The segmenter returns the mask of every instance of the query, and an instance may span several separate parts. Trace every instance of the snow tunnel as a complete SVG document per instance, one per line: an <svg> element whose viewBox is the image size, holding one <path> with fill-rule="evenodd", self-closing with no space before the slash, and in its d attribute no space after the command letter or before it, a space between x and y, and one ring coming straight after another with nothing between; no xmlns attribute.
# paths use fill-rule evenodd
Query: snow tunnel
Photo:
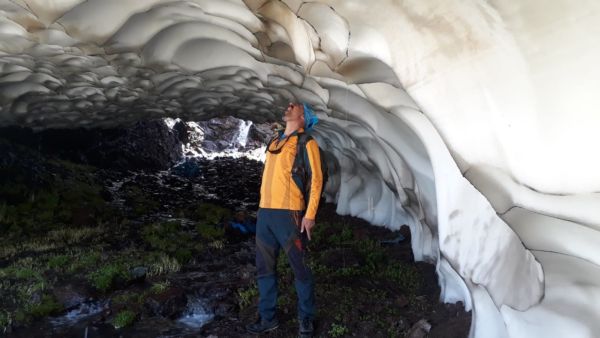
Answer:
<svg viewBox="0 0 600 338"><path fill-rule="evenodd" d="M436 264L444 303L462 301L473 314L470 337L596 337L600 331L600 174L600 157L595 154L600 141L600 96L600 68L594 66L600 55L600 5L594 2L546 1L377 0L372 2L353 0L181 0L4 0L0 4L0 124L27 126L35 129L110 126L150 117L208 118L224 114L259 122L276 121L290 100L310 102L321 120L315 134L328 158L331 177L325 193L328 200L337 204L337 212L361 217L374 224L396 229L405 224L410 227L415 258Z"/></svg>

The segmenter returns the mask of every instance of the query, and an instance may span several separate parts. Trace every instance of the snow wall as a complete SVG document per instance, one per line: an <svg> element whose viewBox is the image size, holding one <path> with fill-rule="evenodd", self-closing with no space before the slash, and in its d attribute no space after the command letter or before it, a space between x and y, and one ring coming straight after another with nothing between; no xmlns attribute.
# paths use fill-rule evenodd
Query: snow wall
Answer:
<svg viewBox="0 0 600 338"><path fill-rule="evenodd" d="M351 214L393 229L409 225L416 259L436 263L444 302L462 301L474 313L470 337L592 337L600 335L600 157L597 148L600 144L600 66L600 3L596 1L420 0L323 0L319 1L273 0L0 0L0 124L29 126L38 129L58 127L99 127L128 123L142 118L175 117L198 120L226 114L259 122L279 120L288 101L299 100L313 104L321 119L316 136L328 155L333 174L327 189L328 199L337 203L340 214Z"/></svg>

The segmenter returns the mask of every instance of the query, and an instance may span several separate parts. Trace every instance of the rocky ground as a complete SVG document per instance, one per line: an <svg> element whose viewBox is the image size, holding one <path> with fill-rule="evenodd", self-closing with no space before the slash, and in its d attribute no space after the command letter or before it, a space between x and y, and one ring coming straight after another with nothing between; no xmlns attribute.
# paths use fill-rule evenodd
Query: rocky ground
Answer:
<svg viewBox="0 0 600 338"><path fill-rule="evenodd" d="M0 336L19 337L245 337L244 324L256 316L257 292L254 277L254 239L225 232L221 225L237 210L256 211L261 163L245 159L190 160L170 169L143 171L75 163L77 156L54 156L28 144L16 146L14 138L10 141L0 140L0 279ZM310 263L315 274L318 306L317 337L467 337L471 319L462 306L441 304L434 266L424 263L414 263L410 247L410 235L406 228L393 232L354 218L335 215L335 205L325 205L320 209L315 237L310 244ZM267 337L294 337L297 332L295 296L292 273L282 255L279 264L281 294L279 301L280 328ZM407 238L403 241L394 241L401 234Z"/></svg>

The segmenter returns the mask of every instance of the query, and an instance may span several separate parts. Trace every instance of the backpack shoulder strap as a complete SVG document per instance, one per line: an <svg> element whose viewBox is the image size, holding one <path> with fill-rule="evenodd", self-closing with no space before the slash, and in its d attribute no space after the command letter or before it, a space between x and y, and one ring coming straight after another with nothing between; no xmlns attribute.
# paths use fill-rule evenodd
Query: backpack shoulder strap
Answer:
<svg viewBox="0 0 600 338"><path fill-rule="evenodd" d="M310 165L309 164L308 155L306 150L306 146L309 141L313 139L311 135L309 133L303 132L297 134L298 138L297 145L297 151L296 156L297 156L301 155L301 159L302 163L305 167Z"/></svg>

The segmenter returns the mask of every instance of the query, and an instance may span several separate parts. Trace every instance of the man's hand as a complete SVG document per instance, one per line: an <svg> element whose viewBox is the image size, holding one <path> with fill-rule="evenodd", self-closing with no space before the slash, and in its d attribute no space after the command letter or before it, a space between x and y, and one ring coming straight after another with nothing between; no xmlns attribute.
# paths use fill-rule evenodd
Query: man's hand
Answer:
<svg viewBox="0 0 600 338"><path fill-rule="evenodd" d="M301 227L301 233L305 231L306 231L308 239L311 240L311 231L315 224L315 220L306 218L303 217Z"/></svg>

